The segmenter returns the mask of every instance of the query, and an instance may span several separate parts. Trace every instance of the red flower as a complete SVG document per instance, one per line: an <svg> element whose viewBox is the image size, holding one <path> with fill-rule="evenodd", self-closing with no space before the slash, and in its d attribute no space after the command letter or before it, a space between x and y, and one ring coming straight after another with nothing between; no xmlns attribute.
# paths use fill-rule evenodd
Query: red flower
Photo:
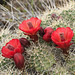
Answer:
<svg viewBox="0 0 75 75"><path fill-rule="evenodd" d="M2 56L6 57L7 58L13 58L15 53L22 53L23 51L23 47L21 45L19 40L17 39L13 39L11 40L7 43L6 43L5 47L4 45L1 51L2 52Z"/></svg>
<svg viewBox="0 0 75 75"><path fill-rule="evenodd" d="M24 66L24 60L25 62L23 55L21 53L18 53L14 54L14 61L16 65L16 66L18 69L22 69Z"/></svg>
<svg viewBox="0 0 75 75"><path fill-rule="evenodd" d="M62 52L66 54L69 52L67 52L69 48L69 46L73 43L70 43L71 40L74 34L72 30L71 31L70 27L65 27L67 28L61 27L60 29L60 27L56 29L57 30L53 32L51 36L53 36L51 38L53 42L57 45L58 45L58 48L60 48L64 51Z"/></svg>
<svg viewBox="0 0 75 75"><path fill-rule="evenodd" d="M19 25L19 29L23 31L23 33L24 31L26 35L35 35L40 28L41 20L37 18L31 17L33 18L31 18L27 20L25 20Z"/></svg>
<svg viewBox="0 0 75 75"><path fill-rule="evenodd" d="M41 20L37 18L31 17L33 18L27 19L29 20L25 20L19 25L19 29L23 31L24 32L26 32L23 34L28 35L29 35L29 36L34 42L38 40L38 38L37 34L36 34L39 29L40 31L40 28Z"/></svg>

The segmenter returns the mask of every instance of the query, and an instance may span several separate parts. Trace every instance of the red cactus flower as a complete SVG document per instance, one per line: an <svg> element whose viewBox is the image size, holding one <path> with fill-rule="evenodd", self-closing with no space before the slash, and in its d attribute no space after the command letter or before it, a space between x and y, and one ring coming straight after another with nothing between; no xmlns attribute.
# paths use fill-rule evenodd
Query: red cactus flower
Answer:
<svg viewBox="0 0 75 75"><path fill-rule="evenodd" d="M60 27L56 29L57 30L53 32L51 36L53 36L51 38L53 42L57 45L59 46L57 47L62 49L64 54L68 54L68 52L69 46L73 43L70 43L71 40L74 34L70 27L65 27L67 28L61 27L60 29Z"/></svg>
<svg viewBox="0 0 75 75"><path fill-rule="evenodd" d="M24 32L26 33L24 34L31 35L35 35L40 28L41 20L37 18L31 17L33 18L27 19L29 20L25 20L19 25L19 29L23 31Z"/></svg>
<svg viewBox="0 0 75 75"><path fill-rule="evenodd" d="M11 40L7 43L6 43L5 47L4 45L1 51L2 52L2 56L6 57L7 58L13 58L15 53L22 53L23 51L23 47L21 45L19 40L17 39L13 39Z"/></svg>
<svg viewBox="0 0 75 75"><path fill-rule="evenodd" d="M37 18L31 17L33 18L27 19L29 20L25 20L19 25L19 29L23 31L25 35L27 35L31 36L35 38L34 35L36 35L37 31L41 29L40 28L41 20ZM33 39L33 38L32 37L32 39Z"/></svg>
<svg viewBox="0 0 75 75"><path fill-rule="evenodd" d="M51 40L51 35L54 31L54 29L50 27L48 27L44 29L44 33L45 33L43 37L43 40L47 41L45 42L50 42Z"/></svg>
<svg viewBox="0 0 75 75"><path fill-rule="evenodd" d="M21 53L18 53L14 54L14 61L16 65L16 66L18 69L22 69L24 66L24 60L25 62L23 55Z"/></svg>

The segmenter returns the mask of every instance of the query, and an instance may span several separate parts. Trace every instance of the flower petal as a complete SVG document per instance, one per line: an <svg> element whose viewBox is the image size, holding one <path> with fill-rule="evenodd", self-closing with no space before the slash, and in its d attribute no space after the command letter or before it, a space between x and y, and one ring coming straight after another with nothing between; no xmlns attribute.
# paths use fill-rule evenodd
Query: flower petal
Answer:
<svg viewBox="0 0 75 75"><path fill-rule="evenodd" d="M6 48L6 46L3 46L2 50L1 51L3 56L8 57L12 58L10 57L12 56L13 58L14 52L15 51L12 51Z"/></svg>

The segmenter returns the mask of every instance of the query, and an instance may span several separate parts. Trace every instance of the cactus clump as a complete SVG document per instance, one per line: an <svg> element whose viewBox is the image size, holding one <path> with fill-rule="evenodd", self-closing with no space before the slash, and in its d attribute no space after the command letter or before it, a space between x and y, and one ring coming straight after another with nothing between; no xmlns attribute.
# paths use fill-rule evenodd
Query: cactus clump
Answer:
<svg viewBox="0 0 75 75"><path fill-rule="evenodd" d="M30 61L31 67L35 67L36 71L41 73L44 72L46 73L50 71L53 66L54 63L55 65L55 62L53 54L52 55L50 46L48 46L45 44L39 44L35 46L33 46L32 50L30 54L31 54Z"/></svg>

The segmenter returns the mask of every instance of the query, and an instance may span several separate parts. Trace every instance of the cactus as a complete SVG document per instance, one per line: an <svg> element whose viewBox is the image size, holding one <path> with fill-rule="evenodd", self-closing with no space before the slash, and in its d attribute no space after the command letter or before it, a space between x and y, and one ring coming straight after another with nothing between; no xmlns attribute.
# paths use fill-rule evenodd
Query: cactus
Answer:
<svg viewBox="0 0 75 75"><path fill-rule="evenodd" d="M55 48L55 50L52 49L54 48L52 47L56 46L52 43L48 43L48 44L42 40L38 39L41 40L36 45L32 43L31 45L32 46L27 49L26 50L29 55L27 59L27 57L28 56L24 55L26 60L25 62L25 66L24 70L21 70L21 71L16 68L14 63L13 61L6 58L2 60L1 59L0 66L0 74L2 75L6 74L6 75L10 74L8 75L47 75L45 74L50 75L74 75L75 73L75 55L74 53L75 49L75 45L74 46L72 50L73 50L73 54L71 51L70 56L70 60L66 61L62 56L62 52L60 55L59 49ZM30 8L30 12L28 11L29 17L28 14L26 18L28 18L32 16L37 16L41 18L42 20L41 26L44 28L47 28L45 27L49 26L55 29L59 27L67 27L67 26L72 28L75 34L75 24L74 19L75 19L74 15L75 11L74 9L75 7L75 3L73 2L72 4L71 2L67 9L66 6L64 10L62 9L64 8L59 9L58 11L56 10L50 11L46 11L41 17L37 15L37 13L40 13L38 10L37 5L36 6L38 12L35 12L35 9L34 12L35 13L36 13L35 15L29 13L31 12L33 11ZM3 36L0 36L0 50L4 44L8 41L10 41L8 40L14 38L27 37L25 38L29 39L29 37L25 35L23 35L23 33L16 29L14 34L10 33L9 29L14 25L17 23L18 26L18 20L15 18L17 20L13 21L15 20L10 21L10 19L7 19L7 17L2 17L2 19L0 19L5 21L7 20L9 22L8 27L7 29L2 29L1 34ZM53 19L52 21L51 16L52 13L56 13L58 17L59 16L62 16L63 17L63 21L62 19L56 20L58 19ZM18 13L17 15L14 13L15 17L19 16L18 17L18 18L20 22L20 17L22 21L22 14L21 17ZM4 9L6 8L3 8L3 6L1 6L1 9L3 9L3 11L9 11ZM75 36L74 36L72 42L73 40L75 44L75 37ZM12 16L7 13L9 15L8 17L12 17L13 19L13 16ZM32 73L32 71L34 71L37 73ZM51 53L54 51L54 54L54 55ZM66 65L60 65L64 63ZM25 10L24 14L24 16L26 12ZM11 26L9 26L10 24L11 22ZM49 46L51 45L53 44L53 46ZM18 1L17 1L18 3L20 2ZM44 9L47 10L46 8ZM43 3L45 3L44 1ZM46 7L48 6L44 6ZM22 11L24 11L23 9ZM60 11L61 9L61 13ZM7 32L8 30L8 34ZM1 52L0 54L1 56ZM55 61L56 59L56 63ZM28 5L29 7L29 4ZM24 18L25 20L25 17ZM55 58L54 56L55 55Z"/></svg>
<svg viewBox="0 0 75 75"><path fill-rule="evenodd" d="M38 43L38 45L35 46L33 45L33 48L31 49L31 53L30 54L31 54L31 57L30 57L30 65L31 65L31 67L35 67L35 68L37 72L43 73L41 72L50 71L54 63L55 63L54 56L52 55L50 46L47 46L45 43L43 44ZM31 46L32 47L32 46Z"/></svg>
<svg viewBox="0 0 75 75"><path fill-rule="evenodd" d="M66 70L65 66L63 67L59 66L61 65L56 65L56 67L52 73L50 74L53 75L70 75L70 73Z"/></svg>
<svg viewBox="0 0 75 75"><path fill-rule="evenodd" d="M67 69L71 75L74 75L75 71L75 59L70 59L67 63L68 68Z"/></svg>
<svg viewBox="0 0 75 75"><path fill-rule="evenodd" d="M66 67L67 65L67 69L71 75L75 75L75 44L73 44L70 48L70 53L69 60L65 62L67 62Z"/></svg>

